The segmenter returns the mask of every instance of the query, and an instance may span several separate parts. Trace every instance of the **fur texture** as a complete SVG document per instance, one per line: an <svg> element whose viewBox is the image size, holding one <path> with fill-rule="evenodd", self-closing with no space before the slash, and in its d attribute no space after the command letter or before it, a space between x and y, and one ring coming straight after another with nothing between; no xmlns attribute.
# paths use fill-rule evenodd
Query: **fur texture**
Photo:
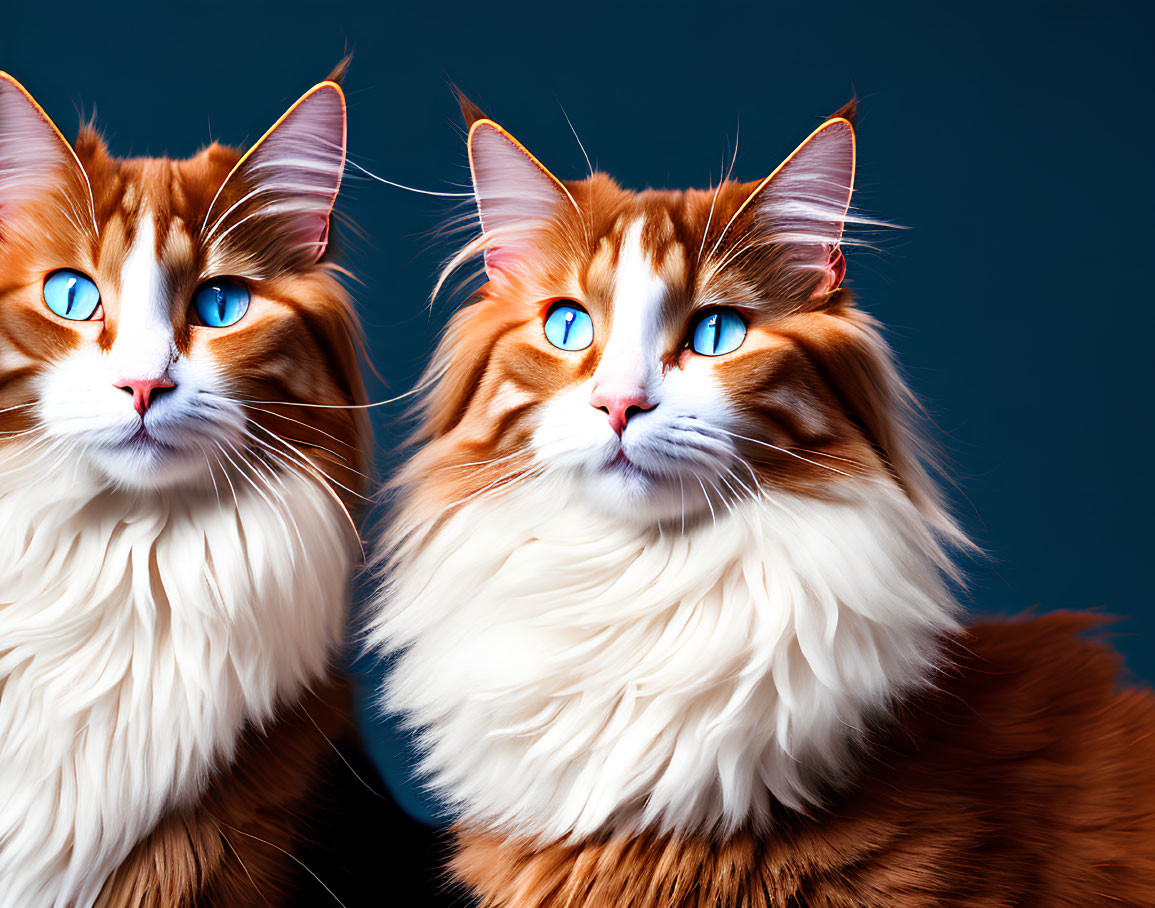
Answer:
<svg viewBox="0 0 1155 908"><path fill-rule="evenodd" d="M260 759L260 752L238 744L295 707L310 685L324 686L343 632L349 579L358 552L351 510L367 459L368 434L357 366L358 330L350 301L321 257L344 159L344 101L338 86L324 82L305 95L247 155L213 145L189 161L112 159L96 134L84 129L73 150L19 84L0 73L0 551L0 906L85 908L96 901L109 876L155 830L159 842L172 835L173 815L195 815L211 778L239 759ZM89 319L68 319L45 305L45 279L60 268L83 274L100 290L100 304ZM191 302L199 285L222 278L244 283L249 308L236 324L211 329ZM238 768L255 786L224 789L271 816L301 792L302 779L282 790L277 773ZM132 904L150 904L183 888L180 864L156 861L134 878ZM235 871L198 832L189 839L202 888ZM308 777L317 763L305 755L292 773ZM288 853L296 834L289 824L278 838ZM245 811L218 801L213 813Z"/></svg>
<svg viewBox="0 0 1155 908"><path fill-rule="evenodd" d="M7 602L0 612L4 685L0 708L0 790L5 792L0 824L7 831L0 864L0 905L91 904L107 875L168 810L195 801L214 766L233 760L235 744L247 723L268 721L276 705L324 672L341 639L352 560L347 527L330 497L309 477L287 474L277 503L242 487L234 507L223 507L213 495L168 495L164 501L107 491L77 470L61 469L56 489L37 479L43 464L0 459L0 468L18 491L0 495L0 545L7 554L0 575ZM309 526L309 545L281 526Z"/></svg>
<svg viewBox="0 0 1155 908"><path fill-rule="evenodd" d="M195 802L168 813L145 839L139 842L106 883L97 902L97 908L189 908L206 905L233 908L266 908L271 904L305 904L296 898L302 883L284 871L285 853L297 852L301 838L315 834L319 795L324 790L317 779L348 771L334 754L331 742L348 733L349 695L344 683L332 680L282 711L266 729L251 728L240 738L232 764L222 764Z"/></svg>
<svg viewBox="0 0 1155 908"><path fill-rule="evenodd" d="M380 631L404 651L391 674L390 702L409 711L425 728L426 766L436 787L470 823L543 842L616 830L732 832L743 826L768 827L773 800L799 808L818 802L826 787L847 777L858 737L892 702L922 684L934 661L937 635L952 628L953 605L935 561L940 552L909 501L887 484L846 488L826 501L791 494L745 503L689 529L629 526L544 482L462 507L405 556L406 567L392 589L394 609Z"/></svg>
<svg viewBox="0 0 1155 908"><path fill-rule="evenodd" d="M1056 908L1060 906L1150 906L1155 885L1155 700L1147 690L1118 688L1119 659L1104 644L1079 638L1100 620L1083 615L1059 614L1043 618L973 627L949 646L937 686L907 702L890 728L877 736L859 783L808 816L779 810L773 835L744 832L722 839L608 835L543 848L535 842L511 840L464 826L453 870L479 894L484 908L856 908Z"/></svg>

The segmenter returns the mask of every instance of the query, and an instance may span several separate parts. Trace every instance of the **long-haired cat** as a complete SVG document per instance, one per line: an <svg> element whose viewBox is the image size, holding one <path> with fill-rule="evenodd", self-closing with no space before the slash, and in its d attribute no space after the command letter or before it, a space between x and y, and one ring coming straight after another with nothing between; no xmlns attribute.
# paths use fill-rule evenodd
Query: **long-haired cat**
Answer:
<svg viewBox="0 0 1155 908"><path fill-rule="evenodd" d="M451 320L426 376L415 452L395 482L395 511L384 540L376 640L394 657L386 702L420 729L424 772L457 815L453 873L488 906L699 906L869 906L1150 905L1155 897L1155 703L1148 691L1116 689L1117 657L1087 636L1095 620L1068 614L963 628L955 600L952 552L969 545L935 490L917 427L917 410L875 322L843 287L855 159L853 106L823 122L771 175L753 184L726 180L711 191L626 191L604 174L562 183L504 130L466 102L469 156L482 231L449 265L484 254L486 283Z"/></svg>
<svg viewBox="0 0 1155 908"><path fill-rule="evenodd" d="M357 360L359 332L352 304L323 255L345 161L345 104L334 80L311 88L246 154L214 144L189 160L111 158L98 134L85 127L72 147L18 82L0 73L0 783L0 904L6 908L282 904L292 893L297 854L324 793L334 745L350 729L347 681L333 668L347 617L349 575L361 553L351 518L370 443Z"/></svg>

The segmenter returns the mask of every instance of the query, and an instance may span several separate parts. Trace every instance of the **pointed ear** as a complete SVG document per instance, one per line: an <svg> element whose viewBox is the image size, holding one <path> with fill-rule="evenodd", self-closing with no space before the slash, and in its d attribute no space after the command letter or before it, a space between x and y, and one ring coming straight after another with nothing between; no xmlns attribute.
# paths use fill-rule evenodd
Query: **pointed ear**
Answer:
<svg viewBox="0 0 1155 908"><path fill-rule="evenodd" d="M474 190L483 232L486 237L486 267L490 272L506 270L532 246L539 229L570 209L578 210L576 203L564 185L515 139L491 119L478 119L469 127L468 150Z"/></svg>
<svg viewBox="0 0 1155 908"><path fill-rule="evenodd" d="M0 72L0 222L8 220L24 205L41 200L48 194L62 190L71 191L75 200L83 200L81 211L85 219L92 218L92 198L87 177L73 149L42 109L20 83L4 72Z"/></svg>
<svg viewBox="0 0 1155 908"><path fill-rule="evenodd" d="M778 249L787 280L803 282L812 298L828 294L840 285L845 272L845 262L840 247L854 182L855 166L855 132L843 110L821 125L768 177L757 186L742 208L752 208L760 243Z"/></svg>
<svg viewBox="0 0 1155 908"><path fill-rule="evenodd" d="M342 181L346 150L346 112L343 92L337 84L328 80L313 87L293 105L237 163L218 192L205 219L205 241L220 243L232 234L238 244L262 254L266 260L285 266L312 264L320 259L328 245L330 215Z"/></svg>

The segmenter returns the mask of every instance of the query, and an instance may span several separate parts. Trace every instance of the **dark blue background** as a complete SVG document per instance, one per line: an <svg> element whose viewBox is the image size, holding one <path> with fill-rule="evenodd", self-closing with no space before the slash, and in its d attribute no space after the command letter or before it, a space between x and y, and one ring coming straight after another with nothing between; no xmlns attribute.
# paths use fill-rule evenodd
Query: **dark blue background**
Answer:
<svg viewBox="0 0 1155 908"><path fill-rule="evenodd" d="M863 305L883 320L917 391L927 400L955 465L959 513L992 558L972 566L975 611L1102 607L1127 616L1116 640L1136 674L1155 680L1155 624L1150 573L1151 457L1152 229L1151 20L1143 3L871 4L841 2L500 4L466 3L7 4L0 20L0 65L22 81L70 136L79 110L96 116L117 155L190 155L211 137L237 145L254 139L350 48L357 54L348 80L352 158L386 178L450 191L468 181L462 135L446 79L454 79L565 179L583 176L585 163L561 111L563 104L595 162L631 187L706 185L716 177L742 124L736 176L749 181L770 171L822 118L858 91L860 106L860 208L911 228L888 237L882 254L854 253L849 272ZM368 239L347 239L346 258L365 283L355 289L385 386L372 384L376 400L408 388L448 312L424 310L435 269L447 251L430 233L451 211L445 203L354 178L340 202ZM402 801L420 813L396 738L367 714L370 744ZM399 438L398 408L377 410L378 439L385 448Z"/></svg>

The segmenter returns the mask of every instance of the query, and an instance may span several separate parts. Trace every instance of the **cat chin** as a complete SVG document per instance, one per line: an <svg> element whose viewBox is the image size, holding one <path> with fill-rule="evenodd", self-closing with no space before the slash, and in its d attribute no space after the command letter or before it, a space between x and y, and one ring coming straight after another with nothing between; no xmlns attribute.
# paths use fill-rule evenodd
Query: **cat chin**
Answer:
<svg viewBox="0 0 1155 908"><path fill-rule="evenodd" d="M145 446L135 445L102 450L90 458L96 471L115 487L136 490L144 490L211 487L211 474L208 463L201 457L166 446L156 445Z"/></svg>
<svg viewBox="0 0 1155 908"><path fill-rule="evenodd" d="M595 508L610 516L616 517L631 525L649 526L683 521L690 522L709 515L709 506L696 477L666 476L626 465L611 466L583 472L573 479L574 491ZM715 500L714 506L721 508L721 504Z"/></svg>

